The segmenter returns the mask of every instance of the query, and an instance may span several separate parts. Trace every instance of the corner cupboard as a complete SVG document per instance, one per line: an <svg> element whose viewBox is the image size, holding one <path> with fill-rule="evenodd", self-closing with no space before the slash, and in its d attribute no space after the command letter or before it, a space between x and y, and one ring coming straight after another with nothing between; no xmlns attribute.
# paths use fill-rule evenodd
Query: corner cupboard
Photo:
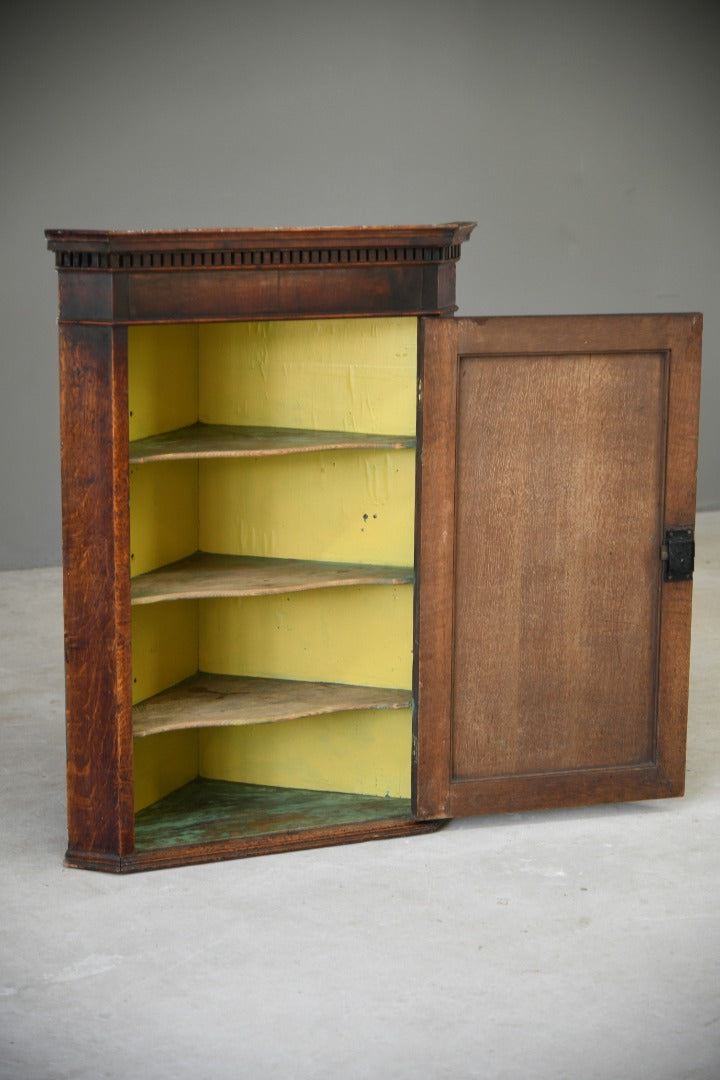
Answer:
<svg viewBox="0 0 720 1080"><path fill-rule="evenodd" d="M455 816L679 795L684 783L701 323L698 314L491 318L455 318L455 266L472 223L433 226L141 232L47 231L59 275L69 866L124 872L428 831Z"/></svg>

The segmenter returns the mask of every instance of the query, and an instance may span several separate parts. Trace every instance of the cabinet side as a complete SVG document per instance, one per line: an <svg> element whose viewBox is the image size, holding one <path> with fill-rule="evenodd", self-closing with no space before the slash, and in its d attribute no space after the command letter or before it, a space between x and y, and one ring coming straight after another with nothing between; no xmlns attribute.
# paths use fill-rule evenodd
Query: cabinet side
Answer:
<svg viewBox="0 0 720 1080"><path fill-rule="evenodd" d="M61 443L66 689L68 814L68 863L82 865L100 856L118 857L133 849L131 691L128 548L127 411L127 330L102 326L62 325L60 332Z"/></svg>

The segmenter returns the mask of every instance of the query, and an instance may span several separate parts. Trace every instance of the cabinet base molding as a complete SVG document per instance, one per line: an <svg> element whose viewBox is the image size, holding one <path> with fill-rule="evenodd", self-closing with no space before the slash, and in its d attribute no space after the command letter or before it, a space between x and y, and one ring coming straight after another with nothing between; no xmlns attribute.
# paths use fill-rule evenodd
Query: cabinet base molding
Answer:
<svg viewBox="0 0 720 1080"><path fill-rule="evenodd" d="M65 861L67 866L120 873L261 855L270 853L368 841L434 831L446 824L446 820L418 821L411 816L410 800L271 787L197 778L136 815L135 851L125 856L68 850Z"/></svg>

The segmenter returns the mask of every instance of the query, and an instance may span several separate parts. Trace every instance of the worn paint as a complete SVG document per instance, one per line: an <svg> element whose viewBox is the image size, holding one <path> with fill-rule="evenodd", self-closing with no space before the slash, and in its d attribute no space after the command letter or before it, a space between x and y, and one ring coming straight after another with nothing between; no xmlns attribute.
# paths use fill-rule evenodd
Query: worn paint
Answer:
<svg viewBox="0 0 720 1080"><path fill-rule="evenodd" d="M389 449L414 448L417 442L414 435L391 435L253 426L237 426L200 423L150 436L130 443L130 462L134 463L187 458L196 459L251 457L304 453L332 450L365 449Z"/></svg>
<svg viewBox="0 0 720 1080"><path fill-rule="evenodd" d="M325 827L328 823L345 824L410 817L410 804L408 799L380 798L314 791L200 780L187 785L138 815L136 822L136 850L141 851L204 843L236 836L251 837Z"/></svg>
<svg viewBox="0 0 720 1080"><path fill-rule="evenodd" d="M241 555L213 554L198 551L188 558L160 567L131 581L131 604L140 605L193 598L261 596L314 589L335 588L346 586L408 584L415 582L413 567L331 562L302 559L280 559Z"/></svg>
<svg viewBox="0 0 720 1080"><path fill-rule="evenodd" d="M190 728L210 728L285 722L303 717L372 709L410 709L412 702L411 691L341 684L203 673L197 673L134 707L133 728L135 737L147 737L160 732Z"/></svg>

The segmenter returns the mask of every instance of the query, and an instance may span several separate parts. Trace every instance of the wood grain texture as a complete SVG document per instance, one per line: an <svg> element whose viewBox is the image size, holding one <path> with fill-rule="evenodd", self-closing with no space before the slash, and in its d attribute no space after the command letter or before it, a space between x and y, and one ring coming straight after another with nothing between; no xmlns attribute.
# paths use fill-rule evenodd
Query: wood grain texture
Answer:
<svg viewBox="0 0 720 1080"><path fill-rule="evenodd" d="M665 491L664 529L681 528L694 525L695 515L700 391L702 329L702 315L676 316L670 324L672 335L668 343L669 367L669 399L667 434L667 452L668 466ZM669 583L663 581L659 654L658 714L664 719L657 733L656 758L659 771L671 794L683 794L685 781L686 737L689 687L692 598L692 581Z"/></svg>
<svg viewBox="0 0 720 1080"><path fill-rule="evenodd" d="M452 308L442 306L438 264L433 268L417 263L405 265L364 265L358 268L339 263L334 265L283 269L274 267L228 271L207 269L182 272L164 271L137 271L115 276L114 320L125 323L203 322L313 317L414 315L419 313L450 312ZM72 272L60 271L61 277Z"/></svg>
<svg viewBox="0 0 720 1080"><path fill-rule="evenodd" d="M455 523L456 359L457 324L455 320L420 320L419 339L419 383L417 427L421 448L417 466L416 528L415 646L413 686L416 705L414 716L415 759L413 773L413 809L419 818L449 817L452 688L450 663L452 651L453 619L453 571Z"/></svg>
<svg viewBox="0 0 720 1080"><path fill-rule="evenodd" d="M65 328L60 335L61 401L61 439L66 685L68 822L69 848L86 852L127 853L133 845L130 619L128 568L126 331L103 328Z"/></svg>
<svg viewBox="0 0 720 1080"><path fill-rule="evenodd" d="M346 449L398 449L415 447L414 436L388 436L349 432L248 426L235 427L228 425L199 423L194 425L130 442L129 460L131 464L170 460L269 456Z"/></svg>
<svg viewBox="0 0 720 1080"><path fill-rule="evenodd" d="M438 436L433 444L423 434L422 543L436 562L419 563L417 595L420 614L418 737L418 813L454 815L671 795L682 792L689 650L690 583L663 583L659 553L664 528L693 525L700 317L681 315L456 320L453 331L425 330L424 420ZM454 500L453 540L447 543L448 512L437 516L432 500L439 483L444 505ZM423 710L423 682L440 706L432 713ZM452 744L452 779L447 768L446 741ZM421 620L431 604L435 622ZM438 563L436 553L444 544L445 558ZM431 738L424 725L438 726Z"/></svg>
<svg viewBox="0 0 720 1080"><path fill-rule="evenodd" d="M135 706L133 710L133 730L136 737L185 728L249 725L279 722L308 716L369 709L402 709L412 707L411 691L328 683L319 683L201 673Z"/></svg>
<svg viewBox="0 0 720 1080"><path fill-rule="evenodd" d="M219 555L200 552L190 557L134 578L130 587L133 605L181 599L238 596L255 596L354 585L387 585L412 583L414 577L412 568L317 562L302 560Z"/></svg>
<svg viewBox="0 0 720 1080"><path fill-rule="evenodd" d="M109 273L93 270L59 268L60 322L108 325L139 325L347 317L390 317L429 314L451 314L454 310L454 262L426 262L347 265L343 263L284 269L272 266L230 267L224 270L200 268L166 271L123 270Z"/></svg>
<svg viewBox="0 0 720 1080"><path fill-rule="evenodd" d="M270 230L202 230L123 232L83 230L47 230L48 247L55 252L59 274L61 322L148 323L373 315L408 315L424 313L451 313L454 309L454 265L474 223L451 223L437 226L356 227Z"/></svg>
<svg viewBox="0 0 720 1080"><path fill-rule="evenodd" d="M658 353L462 358L459 369L456 501L453 744L453 778L508 775L649 762L653 756L660 529L666 389L664 356Z"/></svg>

